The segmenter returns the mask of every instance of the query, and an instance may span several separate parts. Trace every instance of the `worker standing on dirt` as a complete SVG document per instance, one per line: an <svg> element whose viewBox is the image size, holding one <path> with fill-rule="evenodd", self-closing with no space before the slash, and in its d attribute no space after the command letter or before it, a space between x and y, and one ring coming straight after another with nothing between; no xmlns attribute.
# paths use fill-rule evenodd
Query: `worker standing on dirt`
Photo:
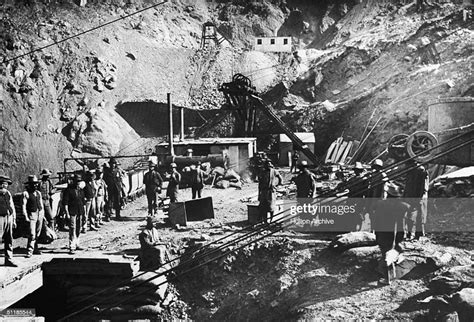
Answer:
<svg viewBox="0 0 474 322"><path fill-rule="evenodd" d="M121 169L118 168L118 163L115 158L111 158L109 162L109 167L104 169L104 178L108 188L108 198L109 196L108 205L108 209L109 213L113 208L115 211L115 216L117 220L122 219L120 214L122 205L122 177L123 175Z"/></svg>
<svg viewBox="0 0 474 322"><path fill-rule="evenodd" d="M274 213L276 209L276 186L282 184L282 178L278 171L274 167L270 160L266 160L264 164L263 170L259 178L259 204L260 222L268 223L268 213L270 216L270 223L273 219ZM276 179L278 179L278 183L274 184Z"/></svg>
<svg viewBox="0 0 474 322"><path fill-rule="evenodd" d="M26 258L32 257L33 254L40 255L41 253L38 248L38 237L40 236L44 218L43 213L43 206L41 193L38 190L38 182L36 175L30 175L25 183L26 187L25 191L23 193L23 197L22 208L25 219L29 224L29 229L27 247L27 251Z"/></svg>
<svg viewBox="0 0 474 322"><path fill-rule="evenodd" d="M411 158L407 163L407 165L410 170L406 176L405 187L403 195L411 205L410 213L407 219L407 239L418 239L423 236L425 236L425 225L427 217L427 205L429 182L429 176L427 171L423 165Z"/></svg>
<svg viewBox="0 0 474 322"><path fill-rule="evenodd" d="M160 174L156 170L156 165L151 159L149 162L149 170L144 176L145 192L147 197L148 207L148 215L153 216L157 208L157 193L160 194L161 192L163 180Z"/></svg>
<svg viewBox="0 0 474 322"><path fill-rule="evenodd" d="M52 213L52 201L51 197L54 192L54 188L52 183L50 179L51 172L47 169L43 169L40 174L41 178L39 185L39 190L42 196L42 200L44 208L44 216L48 226L50 228L55 231L55 226L54 217Z"/></svg>
<svg viewBox="0 0 474 322"><path fill-rule="evenodd" d="M196 199L196 194L198 199L202 197L202 190L204 186L204 173L202 169L201 168L201 163L199 160L191 171L191 181L192 199Z"/></svg>
<svg viewBox="0 0 474 322"><path fill-rule="evenodd" d="M296 172L297 167L297 163L299 159L299 155L298 151L295 150L292 155L292 162L290 170L290 173L292 173Z"/></svg>
<svg viewBox="0 0 474 322"><path fill-rule="evenodd" d="M85 175L85 185L84 189L85 205L85 212L82 221L82 227L81 232L85 233L89 227L90 230L96 231L100 228L97 222L96 212L95 205L96 205L95 200L96 193L95 186L93 181L94 177L93 172L89 170Z"/></svg>
<svg viewBox="0 0 474 322"><path fill-rule="evenodd" d="M400 244L403 239L404 231L403 222L410 208L409 204L399 199L402 195L399 187L392 183L387 183L387 200L380 199L375 202L374 207L374 215L375 219L373 229L374 227L377 242L383 255L378 267L385 277L381 282L385 284L390 284L390 270L394 264L403 261L400 255L402 251Z"/></svg>
<svg viewBox="0 0 474 322"><path fill-rule="evenodd" d="M12 183L11 179L3 175L0 175L0 238L2 238L4 242L4 246L5 260L4 265L11 267L19 267L13 260L13 229L16 228L16 212L11 193L7 190L8 186Z"/></svg>
<svg viewBox="0 0 474 322"><path fill-rule="evenodd" d="M378 200L382 200L386 199L387 195L386 189L387 189L386 183L388 179L386 174L383 170L383 161L379 159L375 159L371 165L372 171L369 178L369 189L367 192L367 207L370 217L371 229L374 230L373 228L375 224L375 205Z"/></svg>
<svg viewBox="0 0 474 322"><path fill-rule="evenodd" d="M81 231L81 219L85 211L85 198L84 194L83 189L80 188L79 183L82 179L81 174L75 174L72 178L72 182L66 189L63 193L62 202L66 216L70 218L69 229L69 245L70 253L73 254L77 250L84 250L79 245L79 239Z"/></svg>
<svg viewBox="0 0 474 322"><path fill-rule="evenodd" d="M297 189L297 193L296 198L313 198L316 190L316 178L312 172L308 170L308 165L307 161L302 161L299 167L301 172L297 176L292 178L291 181L295 183Z"/></svg>
<svg viewBox="0 0 474 322"><path fill-rule="evenodd" d="M178 195L179 185L181 181L181 176L179 172L177 170L177 166L174 162L170 164L171 170L171 174L168 185L167 190L166 196L170 198L170 203L178 202Z"/></svg>
<svg viewBox="0 0 474 322"><path fill-rule="evenodd" d="M96 192L95 196L95 200L96 206L95 205L96 212L96 216L98 225L103 225L103 220L108 221L110 220L107 217L103 218L104 216L105 201L107 198L107 186L105 182L102 177L102 170L98 168L95 170L95 174L94 187Z"/></svg>

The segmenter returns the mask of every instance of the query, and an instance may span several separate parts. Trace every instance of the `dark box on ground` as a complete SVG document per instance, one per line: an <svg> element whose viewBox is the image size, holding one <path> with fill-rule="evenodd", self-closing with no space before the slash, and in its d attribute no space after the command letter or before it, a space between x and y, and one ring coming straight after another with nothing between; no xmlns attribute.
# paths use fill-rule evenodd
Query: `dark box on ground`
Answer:
<svg viewBox="0 0 474 322"><path fill-rule="evenodd" d="M187 223L187 221L199 221L214 218L214 211L213 206L212 197L208 197L204 198L196 199L183 202L179 202L170 204L169 209L168 215L171 223L173 225L179 224L185 226Z"/></svg>

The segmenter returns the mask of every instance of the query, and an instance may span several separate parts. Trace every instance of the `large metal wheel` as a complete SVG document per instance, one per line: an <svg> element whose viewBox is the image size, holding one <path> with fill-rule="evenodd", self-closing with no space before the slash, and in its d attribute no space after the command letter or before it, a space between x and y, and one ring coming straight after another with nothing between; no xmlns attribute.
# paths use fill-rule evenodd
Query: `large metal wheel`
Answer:
<svg viewBox="0 0 474 322"><path fill-rule="evenodd" d="M407 148L406 146L409 135L405 134L398 134L394 136L389 140L387 149L390 157L391 157L397 160L403 160L408 158Z"/></svg>
<svg viewBox="0 0 474 322"><path fill-rule="evenodd" d="M434 156L435 152L432 148L436 146L438 142L437 138L431 133L426 131L417 131L410 136L407 141L406 145L408 154L411 158L416 156L416 161L423 162L428 160Z"/></svg>

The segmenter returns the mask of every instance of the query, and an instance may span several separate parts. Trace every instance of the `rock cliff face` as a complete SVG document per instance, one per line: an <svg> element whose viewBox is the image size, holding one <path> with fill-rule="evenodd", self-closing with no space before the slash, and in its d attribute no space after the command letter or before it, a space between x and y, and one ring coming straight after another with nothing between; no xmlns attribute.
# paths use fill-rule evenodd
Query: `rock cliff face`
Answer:
<svg viewBox="0 0 474 322"><path fill-rule="evenodd" d="M239 1L173 0L105 27L17 59L13 58L157 3L144 0L123 0L89 1L85 7L79 7L71 0L5 1L1 9L0 53L5 59L0 66L1 142L4 152L1 159L3 171L20 183L27 173L36 173L44 166L56 171L62 168L62 159L82 152L113 156L128 146L127 154L143 152L143 145L133 143L143 140L115 108L138 106L134 102L166 103L166 93L171 93L174 105L201 109L219 108L224 101L217 87L238 72L247 75L263 93L282 83L286 94L273 102L294 130L314 130L320 139L318 153L323 154L329 141L342 134L358 139L371 115L373 122L381 117L380 125L373 132L374 152L380 150L392 134L426 128L426 104L431 99L444 96L467 95L472 92L472 32L462 19L458 3L435 1L422 13L416 12L414 6L402 5L400 1L327 1L289 0ZM295 59L291 53L270 54L251 51L254 36L275 36L291 36L299 58ZM215 22L219 35L226 39L219 48L200 49L202 24L210 20ZM262 120L261 127L271 126Z"/></svg>

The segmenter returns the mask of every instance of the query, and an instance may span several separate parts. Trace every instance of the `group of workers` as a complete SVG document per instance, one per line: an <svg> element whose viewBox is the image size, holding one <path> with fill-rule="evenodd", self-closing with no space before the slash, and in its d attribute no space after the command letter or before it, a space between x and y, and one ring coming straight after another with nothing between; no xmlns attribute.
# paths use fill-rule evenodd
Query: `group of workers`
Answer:
<svg viewBox="0 0 474 322"><path fill-rule="evenodd" d="M57 211L57 214L53 214L52 197L56 190L50 178L52 173L47 169L43 169L40 174L40 181L36 175L29 175L25 184L25 188L22 193L21 212L27 224L27 245L26 258L41 254L38 245L38 240L43 230L53 232L59 228L64 228L67 221L69 233L69 248L71 253L81 249L79 242L79 236L89 230L97 231L105 222L110 220L112 210L115 210L116 218L121 218L120 211L123 206L122 202L123 192L121 180L124 173L118 166L118 162L113 157L103 169L99 168L93 171L85 168L81 171L76 172L68 178L66 187L61 192L61 196ZM8 177L0 174L0 236L4 238L5 248L5 265L14 267L18 266L13 260L13 230L16 226L16 218L17 214L12 195L7 189L13 181Z"/></svg>
<svg viewBox="0 0 474 322"><path fill-rule="evenodd" d="M41 253L38 247L38 240L44 225L51 231L68 226L69 234L69 247L70 253L83 249L80 244L80 235L85 233L89 230L98 231L105 222L110 220L114 211L116 220L122 219L121 210L124 205L125 192L123 188L123 178L125 171L120 168L116 158L111 158L109 162L94 170L90 170L86 167L69 177L66 187L62 190L57 212L57 216L52 213L52 197L57 189L50 180L51 172L47 168L41 171L39 181L36 175L29 175L25 184L25 189L22 193L21 211L28 225L28 236L26 257L28 258ZM18 266L13 260L13 229L17 227L16 212L12 194L7 190L12 181L9 177L0 174L0 235L3 239L5 244L5 265L14 267ZM163 180L154 161L149 161L149 171L145 173L144 178L145 191L148 202L148 215L153 216L157 211L157 196L161 193ZM201 198L204 184L204 178L200 162L196 162L191 168L191 180L192 198ZM172 202L178 202L178 192L181 181L181 175L177 170L177 163L171 163L169 180L166 195Z"/></svg>
<svg viewBox="0 0 474 322"><path fill-rule="evenodd" d="M356 162L353 171L353 176L341 182L336 189L338 197L348 197L355 210L353 214L346 214L349 224L341 229L347 228L351 231L361 230L367 214L370 220L370 229L375 232L377 242L381 249L386 267L401 258L401 241L405 239L412 240L425 236L425 226L427 215L427 205L429 176L424 166L412 159L407 162L404 189L387 178L382 160L378 159L372 162L370 171L366 171L365 167L360 162ZM276 187L282 183L282 177L274 167L271 161L267 159L259 176L259 203L260 222L267 223L273 219L276 208ZM312 198L316 196L316 187L317 177L308 168L307 161L303 161L298 165L299 173L290 180L296 184L296 198Z"/></svg>
<svg viewBox="0 0 474 322"><path fill-rule="evenodd" d="M148 207L148 216L154 216L158 208L157 202L157 198L162 192L163 179L158 171L158 167L151 159L149 162L149 171L145 173L144 178L145 192L146 192ZM198 161L190 167L189 185L190 185L192 193L192 199L201 198L204 185L204 173L201 162ZM182 175L177 170L177 164L173 162L170 165L170 174L168 180L168 184L166 192L166 197L170 199L170 203L174 203L179 201L179 188L182 181Z"/></svg>

